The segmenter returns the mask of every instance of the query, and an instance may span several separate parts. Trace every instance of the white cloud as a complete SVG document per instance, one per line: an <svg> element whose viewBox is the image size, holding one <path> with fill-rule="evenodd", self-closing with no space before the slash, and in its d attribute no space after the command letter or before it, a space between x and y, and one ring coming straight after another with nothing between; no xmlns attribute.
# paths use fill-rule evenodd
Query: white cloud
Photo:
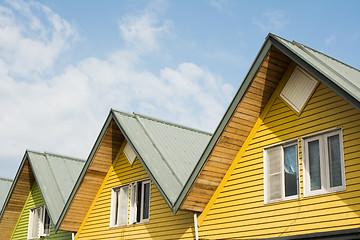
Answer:
<svg viewBox="0 0 360 240"><path fill-rule="evenodd" d="M173 27L173 22L169 20L165 20L160 23L156 15L152 13L147 13L141 16L134 16L132 15L124 17L119 23L119 28L121 31L123 37L127 44L132 47L141 50L145 51L157 50L159 47L159 38L164 37L169 35L172 27Z"/></svg>
<svg viewBox="0 0 360 240"><path fill-rule="evenodd" d="M270 10L266 12L265 12L259 17L254 17L252 22L259 27L265 32L268 32L277 31L283 28L287 23L286 15L284 11L280 10Z"/></svg>
<svg viewBox="0 0 360 240"><path fill-rule="evenodd" d="M42 74L51 71L54 64L60 55L76 37L76 30L65 20L61 18L47 7L36 2L25 2L16 0L7 2L11 7L0 7L0 55L10 74L13 76L29 79L37 78ZM34 13L35 12L45 18L47 22L43 22Z"/></svg>
<svg viewBox="0 0 360 240"><path fill-rule="evenodd" d="M335 35L331 35L331 36L325 39L325 44L328 45L332 43L336 38L336 36Z"/></svg>
<svg viewBox="0 0 360 240"><path fill-rule="evenodd" d="M77 34L75 28L47 7L35 2L28 3L17 1L16 5L12 4L8 7L0 7L0 32L0 108L2 112L0 116L0 164L8 167L0 169L0 176L11 177L15 173L25 149L54 152L77 157L87 157L111 107L112 108L130 112L136 112L210 131L214 130L233 94L232 86L223 82L221 77L194 63L184 62L174 68L164 67L155 72L142 68L142 56L161 47L161 38L171 33L172 23L167 20L161 20L153 13L149 15L125 17L121 22L120 26L124 39L129 42L128 47L116 51L104 59L91 57L80 61L76 64L67 66L58 76L51 71L57 60L72 42ZM35 76L33 81L23 81L30 76ZM29 23L33 28L26 28ZM46 77L41 73L47 71ZM40 11L42 18L37 17Z"/></svg>

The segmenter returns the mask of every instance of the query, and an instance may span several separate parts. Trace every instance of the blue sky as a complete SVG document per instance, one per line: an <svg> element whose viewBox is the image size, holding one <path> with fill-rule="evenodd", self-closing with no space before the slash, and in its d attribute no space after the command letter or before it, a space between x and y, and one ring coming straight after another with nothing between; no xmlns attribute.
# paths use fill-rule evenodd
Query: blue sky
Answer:
<svg viewBox="0 0 360 240"><path fill-rule="evenodd" d="M290 40L294 40L325 53L359 69L360 43L360 1L230 1L224 0L192 1L27 1L0 1L0 165L0 177L13 178L26 149L52 152L82 158L87 157L111 108L144 114L213 132L269 32Z"/></svg>

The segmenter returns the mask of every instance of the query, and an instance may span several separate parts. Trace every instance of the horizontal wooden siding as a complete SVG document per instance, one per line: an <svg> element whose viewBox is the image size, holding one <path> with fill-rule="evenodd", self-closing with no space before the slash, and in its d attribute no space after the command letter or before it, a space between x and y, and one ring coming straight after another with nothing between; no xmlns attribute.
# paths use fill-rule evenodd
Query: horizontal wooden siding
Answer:
<svg viewBox="0 0 360 240"><path fill-rule="evenodd" d="M28 229L29 216L30 210L31 208L38 207L44 205L37 183L35 182L30 193L29 194L26 203L20 216L18 220L18 222L15 228L11 239L14 240L20 240L27 239ZM59 231L55 234L53 227L51 226L50 232L50 236L45 238L40 238L43 239L70 240L72 236L71 237L71 232L61 231Z"/></svg>
<svg viewBox="0 0 360 240"><path fill-rule="evenodd" d="M356 228L360 227L360 112L324 85L320 84L301 115L297 116L286 104L278 98L273 105L236 168L205 219L200 229L200 236L211 239L237 238L241 239L273 237ZM269 204L264 204L263 171L263 147L298 138L311 134L338 127L343 126L346 181L346 191L303 198L303 183L301 141L299 141L300 175L301 198L297 200L292 200Z"/></svg>
<svg viewBox="0 0 360 240"><path fill-rule="evenodd" d="M146 223L109 228L110 218L111 194L112 188L118 186L140 180L150 178L137 158L131 167L123 152L116 162L110 176L102 188L88 217L77 235L77 239L129 239L178 239L182 238L193 239L193 213L181 210L174 216L162 196L153 183L151 184L150 205L150 221Z"/></svg>

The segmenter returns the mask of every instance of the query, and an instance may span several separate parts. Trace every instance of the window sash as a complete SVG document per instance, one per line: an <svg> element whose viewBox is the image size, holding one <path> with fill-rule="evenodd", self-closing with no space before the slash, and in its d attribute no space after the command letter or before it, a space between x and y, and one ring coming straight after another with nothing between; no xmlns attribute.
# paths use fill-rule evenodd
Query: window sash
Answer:
<svg viewBox="0 0 360 240"><path fill-rule="evenodd" d="M28 239L33 239L38 238L39 230L40 212L40 207L38 207L30 209L29 215L28 232Z"/></svg>
<svg viewBox="0 0 360 240"><path fill-rule="evenodd" d="M298 164L298 140L293 140L270 146L263 149L264 163L264 203L270 203L298 198L299 192L298 173L299 169ZM292 146L296 146L296 152L295 156L296 162L296 193L298 194L286 196L286 178L285 157L284 153L285 149Z"/></svg>
<svg viewBox="0 0 360 240"><path fill-rule="evenodd" d="M29 215L28 232L28 239L35 239L41 237L46 237L50 235L50 219L46 209L44 205L43 206L30 209Z"/></svg>
<svg viewBox="0 0 360 240"><path fill-rule="evenodd" d="M151 181L149 180L141 180L143 181L133 182L131 186L130 212L129 225L139 223L144 223L149 221L150 213L150 199L151 185Z"/></svg>
<svg viewBox="0 0 360 240"><path fill-rule="evenodd" d="M304 187L304 197L310 196L334 192L346 190L345 175L344 154L342 128L337 128L302 138L303 153L303 157ZM319 145L320 169L320 179L321 183L319 189L311 189L311 173L310 150L309 143L315 142L313 141L318 141ZM337 136L338 140L337 144L338 148L337 156L338 158L336 163L340 168L336 174L338 179L337 181L341 181L341 183L335 186L331 186L331 177L334 173L331 169L331 153L329 153L330 148L328 140L332 137L336 137Z"/></svg>
<svg viewBox="0 0 360 240"><path fill-rule="evenodd" d="M150 192L151 187L150 180L146 180L146 181L141 182L142 186L141 191L141 207L140 218L140 222L145 222L149 220L150 210Z"/></svg>
<svg viewBox="0 0 360 240"><path fill-rule="evenodd" d="M111 205L110 218L110 227L122 226L127 224L128 213L129 195L129 184L117 187L116 187L112 189Z"/></svg>
<svg viewBox="0 0 360 240"><path fill-rule="evenodd" d="M50 219L46 209L45 206L42 206L40 210L41 214L40 225L39 233L40 237L45 237L50 235Z"/></svg>
<svg viewBox="0 0 360 240"><path fill-rule="evenodd" d="M133 224L137 222L137 208L138 190L138 182L134 182L132 183L131 184L131 193L130 206L130 210L129 225Z"/></svg>

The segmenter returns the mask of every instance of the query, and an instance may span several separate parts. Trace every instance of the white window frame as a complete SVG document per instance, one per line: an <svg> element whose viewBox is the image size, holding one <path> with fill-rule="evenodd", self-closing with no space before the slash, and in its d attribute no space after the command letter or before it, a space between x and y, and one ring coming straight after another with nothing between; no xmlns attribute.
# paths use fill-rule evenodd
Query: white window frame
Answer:
<svg viewBox="0 0 360 240"><path fill-rule="evenodd" d="M131 189L130 206L130 210L129 225L141 223L145 223L149 222L150 218L150 211L151 187L151 183L150 179L146 179L144 180L133 182L131 184ZM144 199L143 200L144 193L144 187L142 187L146 184L149 184L149 200L148 205L149 207L148 212L149 210L149 215L148 219L143 217ZM138 190L139 184L141 187L141 196L138 196ZM140 218L141 219L137 220L137 217L139 210L140 212ZM140 201L140 209L138 209L138 201Z"/></svg>
<svg viewBox="0 0 360 240"><path fill-rule="evenodd" d="M300 197L300 193L299 172L299 141L298 139L295 139L288 141L269 146L263 148L264 170L264 204L272 203L289 200L296 199ZM267 188L268 189L270 184L267 180L268 176L267 161L269 161L268 157L268 153L267 151L275 148L281 148L281 154L282 158L280 167L281 181L281 190L280 188L281 193L281 197L276 199L269 199L269 197L267 193ZM287 196L286 198L285 193L285 184L284 157L284 153L283 149L286 147L292 146L295 144L297 153L296 152L297 177L296 181L297 185L297 195Z"/></svg>
<svg viewBox="0 0 360 240"><path fill-rule="evenodd" d="M123 185L112 188L111 200L110 221L110 227L116 227L123 226L127 225L128 212L129 198L129 184L124 184L126 185ZM126 196L122 199L119 199L119 194L122 189L126 192ZM127 215L125 216L125 221L121 222L120 221L121 218L119 216L123 215L122 214ZM122 206L126 206L123 209Z"/></svg>
<svg viewBox="0 0 360 240"><path fill-rule="evenodd" d="M50 222L50 218L44 205L43 206L32 208L29 211L28 233L27 239L36 239L42 237L48 237L50 234L50 227L51 229ZM45 230L45 223L46 215L48 216L49 220L49 228ZM35 219L37 214L38 216L38 220L34 219L34 217ZM34 223L36 223L36 226L34 226Z"/></svg>
<svg viewBox="0 0 360 240"><path fill-rule="evenodd" d="M335 192L342 191L346 190L345 168L344 157L343 132L342 127L332 129L318 133L303 137L302 138L303 177L304 187L304 197L330 193ZM339 135L341 171L342 177L342 185L335 187L330 187L330 177L328 149L327 141L327 137L333 136L335 135ZM315 140L319 140L320 162L321 188L317 190L311 190L310 183L310 170L308 152L308 142Z"/></svg>

